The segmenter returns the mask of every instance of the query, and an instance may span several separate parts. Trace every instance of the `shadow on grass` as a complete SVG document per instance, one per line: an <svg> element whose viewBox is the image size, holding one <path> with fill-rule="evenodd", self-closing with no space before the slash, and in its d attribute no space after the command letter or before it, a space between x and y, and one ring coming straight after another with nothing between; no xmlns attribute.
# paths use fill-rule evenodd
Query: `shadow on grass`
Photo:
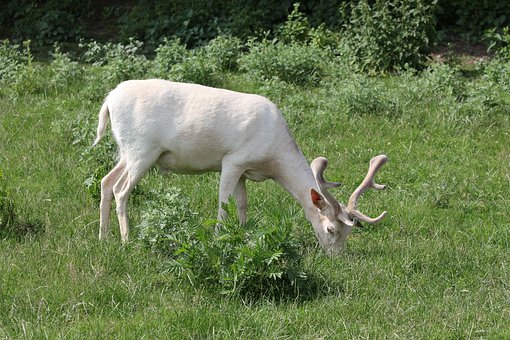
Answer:
<svg viewBox="0 0 510 340"><path fill-rule="evenodd" d="M6 239L4 238L14 239L18 241L22 241L28 237L40 235L44 230L44 224L39 220L28 217L21 213L12 200L7 197L3 197L0 201L0 239Z"/></svg>

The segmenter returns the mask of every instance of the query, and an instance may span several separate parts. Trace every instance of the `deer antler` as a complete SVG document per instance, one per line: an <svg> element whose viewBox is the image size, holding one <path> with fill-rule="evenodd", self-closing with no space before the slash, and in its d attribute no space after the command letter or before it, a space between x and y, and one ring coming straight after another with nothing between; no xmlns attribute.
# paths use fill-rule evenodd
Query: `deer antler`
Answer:
<svg viewBox="0 0 510 340"><path fill-rule="evenodd" d="M357 218L358 220L366 222L372 224L377 223L383 219L387 212L385 210L382 214L375 218L371 218L365 215L357 210L357 202L360 196L367 190L371 188L379 190L385 189L385 185L376 184L374 181L374 177L381 166L385 164L388 160L387 156L383 155L378 155L370 160L370 164L368 172L364 180L352 194L349 199L347 208L347 212L351 218Z"/></svg>
<svg viewBox="0 0 510 340"><path fill-rule="evenodd" d="M325 180L323 174L328 164L327 159L323 157L319 157L314 159L310 165L315 178L319 188L321 192L326 199L336 210L340 208L339 204L336 200L326 189L338 187L342 184L338 182L329 182Z"/></svg>

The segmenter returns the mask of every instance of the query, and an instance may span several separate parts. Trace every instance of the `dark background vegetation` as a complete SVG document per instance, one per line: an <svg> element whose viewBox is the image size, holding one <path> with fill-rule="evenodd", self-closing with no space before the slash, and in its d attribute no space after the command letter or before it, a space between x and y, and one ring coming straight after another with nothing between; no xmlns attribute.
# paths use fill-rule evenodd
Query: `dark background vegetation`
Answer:
<svg viewBox="0 0 510 340"><path fill-rule="evenodd" d="M50 45L55 42L73 42L82 38L100 41L125 41L132 36L154 47L161 43L163 37L178 37L190 47L200 45L221 34L229 34L243 38L262 34L263 32L272 31L286 20L296 1L288 0L277 1L267 0L173 0L165 1L143 0L136 1L96 0L75 1L71 0L8 0L3 2L0 11L0 38L18 42L29 39L36 45ZM482 1L462 0L440 0L436 1L421 1L421 3L433 5L435 37L433 43L454 35L470 42L478 40L486 29L507 26L510 22L510 2L503 0L486 0ZM313 28L323 24L330 30L340 30L345 24L346 17L340 10L358 2L342 0L300 0L300 11L305 14ZM372 5L382 1L367 1Z"/></svg>

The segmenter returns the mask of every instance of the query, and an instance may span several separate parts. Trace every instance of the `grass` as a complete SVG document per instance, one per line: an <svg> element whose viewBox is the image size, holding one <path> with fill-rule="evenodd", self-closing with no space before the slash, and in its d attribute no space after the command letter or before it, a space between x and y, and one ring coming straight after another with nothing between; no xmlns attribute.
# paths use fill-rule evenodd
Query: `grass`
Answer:
<svg viewBox="0 0 510 340"><path fill-rule="evenodd" d="M98 204L83 184L95 166L82 154L94 138L73 144L75 129L93 137L104 88L94 88L83 76L56 90L36 86L28 91L3 89L0 93L0 166L13 201L21 215L41 222L41 231L15 238L7 236L0 240L0 338L355 338L506 338L510 336L510 162L510 103L507 92L496 86L492 106L478 100L480 89L461 101L425 77L404 75L384 78L370 78L334 72L317 87L257 82L242 74L224 74L223 85L234 90L260 93L275 101L284 113L299 145L309 159L322 155L329 158L328 177L345 183L335 194L344 203L365 174L370 157L383 152L391 159L377 177L390 188L384 192L369 192L359 201L362 209L373 216L386 209L389 215L380 225L361 228L352 233L345 251L338 259L323 256L298 204L272 182L248 185L250 203L249 216L271 215L290 220L302 240L306 271L310 274L309 285L297 295L272 298L247 299L240 296L224 297L202 287L194 287L167 271L165 258L148 251L135 241L122 248L115 220L111 239L98 243ZM144 190L160 185L181 187L203 220L216 216L218 175L160 177L151 171L139 186L140 194L130 202L131 226L138 224ZM476 88L483 79L456 79ZM35 65L44 71L48 65Z"/></svg>

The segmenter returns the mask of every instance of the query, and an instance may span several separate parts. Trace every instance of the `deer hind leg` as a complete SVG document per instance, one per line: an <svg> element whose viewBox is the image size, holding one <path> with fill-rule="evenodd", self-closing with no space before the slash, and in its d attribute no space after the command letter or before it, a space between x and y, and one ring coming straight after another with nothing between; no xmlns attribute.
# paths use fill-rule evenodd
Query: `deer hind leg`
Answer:
<svg viewBox="0 0 510 340"><path fill-rule="evenodd" d="M127 243L129 239L129 226L127 212L127 205L129 196L142 177L158 158L159 154L149 152L143 153L143 157L132 157L137 160L131 162L128 160L125 168L113 188L113 192L116 202L117 216L118 216L121 239L123 243Z"/></svg>
<svg viewBox="0 0 510 340"><path fill-rule="evenodd" d="M109 228L111 208L111 204L113 199L113 188L116 183L119 179L126 165L125 160L121 158L121 159L117 164L101 181L101 190L100 213L100 220L99 239L103 239L107 237Z"/></svg>

